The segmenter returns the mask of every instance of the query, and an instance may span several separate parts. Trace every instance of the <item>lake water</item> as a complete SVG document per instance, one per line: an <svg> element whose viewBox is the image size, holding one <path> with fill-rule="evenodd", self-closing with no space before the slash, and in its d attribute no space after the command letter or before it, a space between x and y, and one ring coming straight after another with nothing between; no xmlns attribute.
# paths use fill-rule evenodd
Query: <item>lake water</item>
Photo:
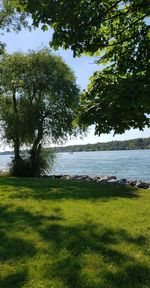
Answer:
<svg viewBox="0 0 150 288"><path fill-rule="evenodd" d="M50 174L59 174L82 175L88 175L92 176L103 175L113 175L118 177L116 178L138 179L148 181L150 181L150 150L130 150L126 151L107 151L85 152L63 153L56 153L56 159L55 164ZM8 164L11 159L11 155L0 155L0 170L8 170Z"/></svg>

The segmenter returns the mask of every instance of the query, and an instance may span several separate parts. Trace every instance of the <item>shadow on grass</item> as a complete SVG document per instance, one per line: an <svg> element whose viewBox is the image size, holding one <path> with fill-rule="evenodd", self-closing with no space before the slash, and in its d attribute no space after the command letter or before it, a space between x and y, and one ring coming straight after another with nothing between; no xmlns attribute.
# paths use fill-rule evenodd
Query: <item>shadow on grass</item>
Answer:
<svg viewBox="0 0 150 288"><path fill-rule="evenodd" d="M46 229L40 229L39 232L45 240L53 244L53 248L56 257L53 265L50 265L45 272L45 277L58 277L63 282L64 287L75 288L97 288L101 287L105 288L109 287L114 288L121 288L119 287L128 288L134 288L149 287L150 281L150 270L146 265L124 251L121 251L117 248L119 244L125 243L127 247L129 244L137 246L141 249L144 244L145 246L148 240L141 235L137 237L132 237L126 233L124 229L120 229L115 230L97 226L91 223L88 223L84 225L72 227L68 227L57 224L48 225Z"/></svg>
<svg viewBox="0 0 150 288"><path fill-rule="evenodd" d="M10 274L2 279L0 279L0 287L3 288L19 288L23 287L25 282L26 282L27 278L27 274L26 271L19 271L13 274Z"/></svg>
<svg viewBox="0 0 150 288"><path fill-rule="evenodd" d="M20 266L20 261L26 262L37 254L37 250L31 241L27 240L22 237L16 237L15 233L15 229L20 222L21 218L18 218L18 214L17 210L11 211L9 210L12 208L11 205L0 205L0 263L1 267L0 274L0 288L19 288L24 287L24 285L27 281L27 272L26 265ZM5 273L3 275L3 268L2 270L3 264L6 269L4 268ZM24 213L22 216L22 219L26 217ZM12 265L12 269L8 268L7 272L7 267L11 267ZM26 222L29 220L27 219L24 221ZM23 226L22 230L25 228ZM18 231L19 233L19 228Z"/></svg>
<svg viewBox="0 0 150 288"><path fill-rule="evenodd" d="M0 224L1 232L4 227L4 230L9 231L9 229L13 227L14 223L17 227L18 224L18 228L19 230L24 229L24 228L27 224L28 228L30 226L35 229L37 227L44 223L46 221L51 221L56 222L54 221L64 220L63 216L61 214L61 209L59 208L54 208L52 214L48 216L42 215L38 213L39 214L34 214L28 211L27 211L20 207L18 207L13 211L10 210L11 206L9 205L0 205Z"/></svg>
<svg viewBox="0 0 150 288"><path fill-rule="evenodd" d="M14 237L8 237L5 233L1 232L0 233L0 260L3 261L12 260L17 258L28 257L26 256L30 257L34 256L36 254L36 250L34 246L29 242L26 240L20 238Z"/></svg>
<svg viewBox="0 0 150 288"><path fill-rule="evenodd" d="M2 262L26 259L26 267L28 264L28 260L39 253L43 253L52 259L44 265L42 271L44 279L50 280L55 279L59 280L60 285L53 287L78 288L150 288L150 269L141 258L135 257L137 253L132 253L132 249L143 254L147 251L148 239L144 236L140 234L134 237L127 233L125 229L119 229L111 228L86 221L81 225L69 226L63 217L60 208L54 208L52 214L48 216L38 213L33 213L20 207L12 209L11 205L1 205L0 210L0 258ZM9 197L24 199L31 198L42 200L48 199L53 200L73 199L76 200L82 199L89 200L94 200L101 199L106 201L114 197L122 197L131 198L138 197L135 190L129 187L114 186L68 181L44 179L25 179L1 178L0 181L4 188L9 191ZM27 284L27 274L25 268L13 274L10 274L0 280L0 288L20 288ZM25 239L9 236L9 230L13 231L13 226L15 231L23 229L25 233L28 233L28 228L40 236L41 241L46 244L45 250L37 251L33 244Z"/></svg>
<svg viewBox="0 0 150 288"><path fill-rule="evenodd" d="M110 228L90 222L86 222L81 225L67 226L65 222L60 223L61 217L61 210L58 208L54 209L57 217L45 216L38 214L33 214L21 208L11 211L9 206L4 206L1 210L0 218L3 229L0 236L1 242L0 248L1 254L1 261L17 259L24 257L27 259L33 257L35 253L40 253L31 244L24 240L16 238L12 239L7 236L7 229L12 226L21 223L25 229L30 226L32 230L39 234L41 239L47 244L44 251L52 260L43 267L43 275L44 279L57 279L61 283L60 287L71 288L124 288L148 288L150 283L150 270L146 264L132 254L132 250L140 251L144 254L147 248L148 239L142 235L138 235L134 237L130 235L123 229L118 229ZM24 271L2 278L0 287L8 288L9 287L23 287L26 277ZM125 251L119 247L124 244Z"/></svg>
<svg viewBox="0 0 150 288"><path fill-rule="evenodd" d="M111 198L135 198L139 197L136 189L130 186L116 185L105 184L89 183L80 181L62 180L58 179L42 178L30 178L25 179L21 178L8 178L0 177L0 184L5 190L9 191L9 197L14 198L26 199L31 198L42 200L62 200L69 199L78 200L82 199L89 200L96 200L100 199L105 201ZM11 187L14 187L16 191L11 192Z"/></svg>
<svg viewBox="0 0 150 288"><path fill-rule="evenodd" d="M12 234L10 234L10 232L14 227L14 233L15 231L15 225L17 225L20 220L19 218L18 220L18 215L17 210L13 211L15 212L9 211L10 205L0 205L0 261L15 260L20 259L26 257L31 257L35 255L37 251L33 244L29 241L15 236ZM24 217L23 214L22 217Z"/></svg>

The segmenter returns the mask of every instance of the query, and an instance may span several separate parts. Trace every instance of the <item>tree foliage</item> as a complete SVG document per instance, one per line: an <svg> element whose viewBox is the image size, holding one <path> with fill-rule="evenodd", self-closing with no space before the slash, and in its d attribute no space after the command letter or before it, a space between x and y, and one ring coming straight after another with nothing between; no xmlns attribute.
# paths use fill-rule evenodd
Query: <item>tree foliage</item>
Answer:
<svg viewBox="0 0 150 288"><path fill-rule="evenodd" d="M76 84L74 75L68 66L63 62L61 58L52 55L48 50L44 49L37 52L32 51L27 54L17 53L10 55L4 55L0 63L0 70L1 78L0 82L1 94L1 123L4 132L4 136L9 144L13 144L15 155L15 164L17 168L22 162L21 152L20 151L23 144L30 148L30 159L29 163L31 175L37 174L37 162L40 161L40 157L44 141L55 142L66 139L70 135L77 132L72 128L72 121L76 115L76 111L79 101L79 90Z"/></svg>
<svg viewBox="0 0 150 288"><path fill-rule="evenodd" d="M80 55L85 52L92 54L96 53L96 54L105 49L103 53L104 56L102 60L117 62L116 60L126 54L130 55L130 58L127 57L128 61L126 64L127 66L132 58L133 61L135 51L139 52L139 59L144 58L140 53L146 53L149 42L149 26L148 21L144 21L150 16L150 0L125 0L119 1L115 0L105 0L99 1L95 0L91 1L87 0L67 1L68 0L58 1L48 0L42 1L38 0L34 1L24 0L17 0L15 5L23 5L25 10L31 13L33 20L33 24L36 26L43 22L43 29L46 29L46 25L50 25L54 31L52 41L51 43L52 47L57 48L61 46L66 49L68 48L73 50L76 55ZM135 69L135 63L132 63L132 64Z"/></svg>
<svg viewBox="0 0 150 288"><path fill-rule="evenodd" d="M22 27L28 28L30 31L31 27L27 20L27 13L24 11L22 6L18 4L16 8L16 1L4 0L2 2L1 0L0 13L0 35L1 35L5 32L15 31L18 32L20 31ZM0 41L0 55L4 53L5 49L5 43L4 43Z"/></svg>
<svg viewBox="0 0 150 288"><path fill-rule="evenodd" d="M68 48L72 49L75 57L84 53L98 56L97 63L107 64L107 68L104 71L95 73L85 94L84 113L80 120L87 123L96 123L96 133L108 132L112 129L117 133L121 133L131 127L143 129L145 124L150 125L148 116L150 103L150 81L149 77L150 73L150 1L148 0L105 0L99 1L95 0L57 1L49 0L41 1L17 0L18 5L24 5L24 9L32 15L34 25L37 26L43 22L43 30L47 30L49 24L54 30L51 46L56 49L60 46L66 49ZM108 107L104 107L108 102ZM116 86L116 92L113 91ZM104 81L104 74L106 77Z"/></svg>
<svg viewBox="0 0 150 288"><path fill-rule="evenodd" d="M149 126L150 102L150 97L149 76L133 74L124 75L120 75L111 68L107 68L100 72L95 72L92 78L87 90L83 93L82 100L82 106L81 114L78 121L85 125L96 124L95 133L97 134L108 133L112 130L119 134L124 133L125 130L129 130L131 128L139 128L141 131L146 125Z"/></svg>

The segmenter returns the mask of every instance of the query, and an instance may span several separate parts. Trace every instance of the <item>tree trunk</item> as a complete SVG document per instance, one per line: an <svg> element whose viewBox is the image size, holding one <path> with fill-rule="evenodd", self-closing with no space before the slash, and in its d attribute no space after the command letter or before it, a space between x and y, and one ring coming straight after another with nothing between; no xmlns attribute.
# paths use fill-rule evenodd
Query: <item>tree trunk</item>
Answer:
<svg viewBox="0 0 150 288"><path fill-rule="evenodd" d="M14 124L15 132L15 136L13 140L14 144L14 158L13 171L14 169L13 174L14 172L15 176L19 176L21 171L19 170L21 170L21 166L20 165L22 161L22 159L20 155L20 140L19 129L18 124L19 126L18 119L18 110L16 96L16 90L14 87L13 92L13 100L14 116Z"/></svg>
<svg viewBox="0 0 150 288"><path fill-rule="evenodd" d="M31 172L32 176L39 176L39 160L41 149L41 143L40 143L42 139L43 131L42 127L38 130L38 134L34 141L31 151L30 161L31 165Z"/></svg>
<svg viewBox="0 0 150 288"><path fill-rule="evenodd" d="M20 141L18 136L16 136L14 140L14 153L15 157L14 158L16 162L20 160L21 159L20 152Z"/></svg>

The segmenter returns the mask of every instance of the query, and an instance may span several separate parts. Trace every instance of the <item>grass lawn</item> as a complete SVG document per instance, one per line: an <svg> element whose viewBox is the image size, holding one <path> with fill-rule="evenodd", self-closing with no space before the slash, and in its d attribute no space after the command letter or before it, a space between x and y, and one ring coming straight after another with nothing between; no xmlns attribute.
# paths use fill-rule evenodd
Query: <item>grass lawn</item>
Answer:
<svg viewBox="0 0 150 288"><path fill-rule="evenodd" d="M150 288L150 190L138 190L128 187L121 186L101 185L93 183L86 183L77 181L42 178L40 179L18 179L6 177L0 177L0 288L97 288Z"/></svg>

